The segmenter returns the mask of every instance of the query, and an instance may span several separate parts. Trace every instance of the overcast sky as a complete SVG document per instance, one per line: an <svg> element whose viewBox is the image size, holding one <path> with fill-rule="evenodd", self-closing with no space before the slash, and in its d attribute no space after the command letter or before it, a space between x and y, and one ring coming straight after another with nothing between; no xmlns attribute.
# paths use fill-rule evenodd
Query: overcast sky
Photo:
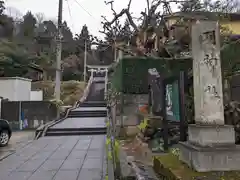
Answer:
<svg viewBox="0 0 240 180"><path fill-rule="evenodd" d="M104 3L105 0L63 0L63 20L67 21L69 27L70 27L74 34L81 32L81 27L86 23L90 32L98 36L103 36L98 32L101 28L101 15L107 16L109 20L112 19L112 13L110 9L110 6L106 6ZM5 0L6 6L11 7L18 9L21 14L25 14L28 10L34 13L44 13L47 19L57 19L58 9L58 0ZM146 6L146 0L132 0L131 12L133 13L133 16L138 17L141 11L143 11ZM115 0L114 6L115 12L119 12L126 7L129 0ZM14 10L9 12L9 9L7 14L11 13L13 17L21 15ZM174 9L172 10L176 10L176 5L173 5Z"/></svg>

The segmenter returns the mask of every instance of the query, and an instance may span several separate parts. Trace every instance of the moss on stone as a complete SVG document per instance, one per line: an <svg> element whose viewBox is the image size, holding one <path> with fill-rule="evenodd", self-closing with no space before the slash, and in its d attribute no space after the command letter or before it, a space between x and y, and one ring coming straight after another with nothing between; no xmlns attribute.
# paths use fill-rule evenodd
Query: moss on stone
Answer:
<svg viewBox="0 0 240 180"><path fill-rule="evenodd" d="M155 156L153 161L155 172L162 175L160 176L164 176L168 178L166 179L173 180L240 180L240 171L220 172L212 172L200 173L195 171L191 169L185 164L180 161L177 156L174 155L170 153L166 153L166 154Z"/></svg>

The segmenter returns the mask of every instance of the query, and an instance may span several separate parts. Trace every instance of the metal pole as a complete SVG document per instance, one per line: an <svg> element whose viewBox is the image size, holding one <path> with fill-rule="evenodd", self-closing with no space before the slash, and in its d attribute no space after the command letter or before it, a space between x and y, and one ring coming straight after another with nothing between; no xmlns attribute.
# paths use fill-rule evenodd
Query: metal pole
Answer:
<svg viewBox="0 0 240 180"><path fill-rule="evenodd" d="M21 108L22 105L20 100L19 102L19 129L22 130L23 129L23 125L22 114L22 106Z"/></svg>
<svg viewBox="0 0 240 180"><path fill-rule="evenodd" d="M86 82L86 73L87 63L86 65L87 59L87 44L85 39L85 44L84 57L84 82Z"/></svg>
<svg viewBox="0 0 240 180"><path fill-rule="evenodd" d="M107 97L107 91L108 77L108 69L106 67L105 72L105 100Z"/></svg>
<svg viewBox="0 0 240 180"><path fill-rule="evenodd" d="M56 37L57 42L56 57L56 70L55 87L55 97L58 102L60 99L60 93L61 77L61 55L62 47L61 36L62 18L62 12L63 4L63 0L59 0L58 15L58 26L57 39Z"/></svg>
<svg viewBox="0 0 240 180"><path fill-rule="evenodd" d="M117 53L116 42L115 40L114 53L114 61L117 62Z"/></svg>

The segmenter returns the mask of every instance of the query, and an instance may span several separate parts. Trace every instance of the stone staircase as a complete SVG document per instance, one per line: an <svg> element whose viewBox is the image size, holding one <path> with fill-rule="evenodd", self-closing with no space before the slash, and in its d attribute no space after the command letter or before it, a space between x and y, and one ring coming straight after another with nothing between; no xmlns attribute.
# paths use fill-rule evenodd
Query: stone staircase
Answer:
<svg viewBox="0 0 240 180"><path fill-rule="evenodd" d="M105 100L104 99L104 81L99 81L97 82L93 82L93 83L90 88L90 91L88 96L84 102L80 103L76 109L72 110L68 113L67 118L48 128L45 135L48 136L62 136L85 135L99 135L106 134L107 132L106 123L105 123L107 115L107 105Z"/></svg>

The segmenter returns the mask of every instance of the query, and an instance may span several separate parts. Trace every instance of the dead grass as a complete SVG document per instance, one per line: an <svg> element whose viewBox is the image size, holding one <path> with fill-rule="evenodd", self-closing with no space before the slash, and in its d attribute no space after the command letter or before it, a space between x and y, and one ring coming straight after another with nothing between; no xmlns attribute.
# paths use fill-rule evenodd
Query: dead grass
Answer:
<svg viewBox="0 0 240 180"><path fill-rule="evenodd" d="M85 83L84 82L76 81L63 81L61 85L61 100L63 101L64 105L73 105L76 101L80 99L83 93L85 87ZM37 82L33 82L32 85L32 90L43 90L43 99L45 100L49 100L54 99L54 89L55 83L52 81L41 81Z"/></svg>

